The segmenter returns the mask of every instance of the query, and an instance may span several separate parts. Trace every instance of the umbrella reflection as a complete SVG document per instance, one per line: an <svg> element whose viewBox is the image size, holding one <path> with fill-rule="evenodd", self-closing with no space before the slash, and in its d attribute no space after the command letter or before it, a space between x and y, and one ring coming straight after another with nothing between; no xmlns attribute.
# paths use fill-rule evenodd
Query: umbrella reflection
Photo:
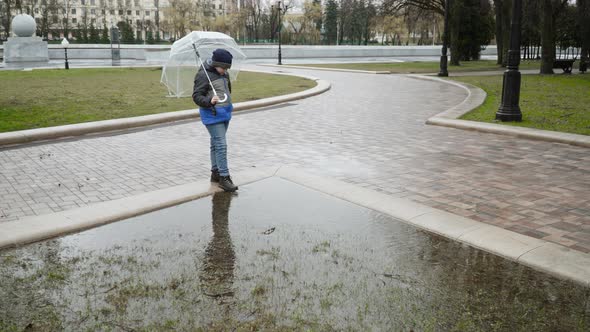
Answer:
<svg viewBox="0 0 590 332"><path fill-rule="evenodd" d="M213 195L212 202L212 225L213 235L205 251L205 256L200 276L203 292L205 295L216 298L233 297L233 286L235 259L235 253L229 230L228 218L232 193L221 192Z"/></svg>

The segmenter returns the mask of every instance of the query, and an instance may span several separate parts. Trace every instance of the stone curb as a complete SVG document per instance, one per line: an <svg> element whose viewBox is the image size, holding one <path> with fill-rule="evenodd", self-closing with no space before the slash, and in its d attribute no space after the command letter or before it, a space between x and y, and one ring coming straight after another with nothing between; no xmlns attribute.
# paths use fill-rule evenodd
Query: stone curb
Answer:
<svg viewBox="0 0 590 332"><path fill-rule="evenodd" d="M423 205L407 199L394 197L338 180L319 176L289 167L275 167L237 172L234 176L239 186L275 176L373 210L386 214L416 227L500 256L510 260L558 277L571 280L585 286L590 286L590 255L552 243L526 236L494 226L469 219ZM0 248L17 246L67 234L140 215L207 196L221 190L217 186L213 186L206 180L187 184L52 214L32 217L0 224Z"/></svg>
<svg viewBox="0 0 590 332"><path fill-rule="evenodd" d="M285 68L302 69L309 70L332 71L341 72L362 73L371 74L391 74L391 72L389 71L366 71L362 70L344 69L334 68L316 67L312 67L292 65L286 65L264 64L258 64L258 66L272 67Z"/></svg>
<svg viewBox="0 0 590 332"><path fill-rule="evenodd" d="M199 118L199 113L197 109L179 111L127 118L98 121L52 127L17 131L4 133L0 133L0 147L37 141L89 134L128 129L194 118ZM318 84L310 89L291 94L244 102L234 104L234 111L240 111L263 107L314 96L323 93L331 88L331 84L324 80L309 76L283 73L271 73L277 75L296 76L309 79L314 81ZM269 72L248 70L254 72L268 73Z"/></svg>
<svg viewBox="0 0 590 332"><path fill-rule="evenodd" d="M21 245L80 231L143 214L190 201L210 195L221 190L216 185L212 185L207 179L195 182L123 198L50 214L30 217L4 223L0 223L0 249ZM238 180L235 184L242 185L272 176L278 168L271 169L260 169L238 172L233 176Z"/></svg>
<svg viewBox="0 0 590 332"><path fill-rule="evenodd" d="M464 120L459 120L458 118L483 104L487 94L480 88L467 83L446 80L434 77L419 75L408 75L408 77L433 81L449 84L463 88L468 92L468 95L462 103L432 117L427 120L425 124L444 126L459 129L473 130L482 132L505 135L522 138L568 144L583 147L590 147L590 136L543 130L524 127L520 127L481 122Z"/></svg>
<svg viewBox="0 0 590 332"><path fill-rule="evenodd" d="M416 227L463 243L558 277L571 280L585 286L590 286L590 255L556 244L523 235L495 226L476 221L423 205L407 199L392 197L388 195L340 181L306 173L300 170L288 167L281 167L275 176L277 176L364 207L386 214Z"/></svg>

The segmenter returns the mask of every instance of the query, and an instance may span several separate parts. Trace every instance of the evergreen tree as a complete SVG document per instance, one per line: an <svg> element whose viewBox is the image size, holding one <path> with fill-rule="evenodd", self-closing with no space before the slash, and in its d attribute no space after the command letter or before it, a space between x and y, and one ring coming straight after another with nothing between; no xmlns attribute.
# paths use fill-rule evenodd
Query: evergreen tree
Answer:
<svg viewBox="0 0 590 332"><path fill-rule="evenodd" d="M82 43L84 42L83 38L82 29L79 23L78 22L77 27L73 34L74 38L75 39L77 43Z"/></svg>
<svg viewBox="0 0 590 332"><path fill-rule="evenodd" d="M100 41L103 44L110 44L109 31L109 30L105 23L103 26L102 33Z"/></svg>
<svg viewBox="0 0 590 332"><path fill-rule="evenodd" d="M98 28L97 30L92 22L89 29L89 43L96 44L100 43L100 38Z"/></svg>
<svg viewBox="0 0 590 332"><path fill-rule="evenodd" d="M120 36L121 43L130 44L134 44L135 40L132 27L131 26L128 22L122 21L118 23L117 23L120 33L121 38Z"/></svg>
<svg viewBox="0 0 590 332"><path fill-rule="evenodd" d="M458 65L461 60L467 61L480 59L481 50L483 45L488 45L493 35L494 25L493 17L489 8L484 8L480 0L454 0L451 12L451 64Z"/></svg>
<svg viewBox="0 0 590 332"><path fill-rule="evenodd" d="M325 21L324 26L325 28L326 40L328 44L336 44L337 39L338 19L338 5L335 0L328 0L325 9Z"/></svg>
<svg viewBox="0 0 590 332"><path fill-rule="evenodd" d="M149 44L154 44L155 40L154 40L152 31L150 29L147 33L146 43L147 42Z"/></svg>
<svg viewBox="0 0 590 332"><path fill-rule="evenodd" d="M81 27L80 32L81 39L81 43L88 43L89 41L89 32L88 25L85 23L84 23L79 27Z"/></svg>

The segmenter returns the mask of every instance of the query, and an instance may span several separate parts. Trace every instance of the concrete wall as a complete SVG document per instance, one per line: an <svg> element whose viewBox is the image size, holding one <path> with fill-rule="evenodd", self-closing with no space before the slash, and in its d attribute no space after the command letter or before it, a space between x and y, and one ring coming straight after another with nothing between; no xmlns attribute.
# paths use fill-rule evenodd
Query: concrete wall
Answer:
<svg viewBox="0 0 590 332"><path fill-rule="evenodd" d="M439 56L441 52L441 46L292 46L282 46L282 53L284 58L306 58L371 57ZM158 63L165 61L169 57L170 45L121 45L121 58L125 60L135 60ZM92 44L71 44L68 50L68 59L111 59L110 45ZM250 59L268 59L277 57L278 45L270 45L252 46L248 45L240 47ZM64 58L64 51L61 45L48 45L50 60L59 60ZM481 55L496 55L496 46L488 46ZM3 46L0 44L0 56L3 52Z"/></svg>

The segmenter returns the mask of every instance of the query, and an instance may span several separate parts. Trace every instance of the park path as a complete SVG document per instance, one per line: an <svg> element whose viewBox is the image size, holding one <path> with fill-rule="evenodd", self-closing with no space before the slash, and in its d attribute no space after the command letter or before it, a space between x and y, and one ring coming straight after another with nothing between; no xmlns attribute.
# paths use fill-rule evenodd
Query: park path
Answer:
<svg viewBox="0 0 590 332"><path fill-rule="evenodd" d="M235 116L230 126L229 137L230 170L237 171L258 167L285 165L298 167L313 173L329 176L395 196L408 198L426 205L534 237L561 244L586 253L590 252L590 149L561 144L518 139L511 137L425 125L427 118L458 104L466 97L466 91L450 85L410 78L403 75L379 75L248 66L260 70L290 72L310 75L330 81L333 89L321 95ZM143 130L0 149L0 221L17 220L26 216L45 214L209 178L208 133L198 121L186 121Z"/></svg>

